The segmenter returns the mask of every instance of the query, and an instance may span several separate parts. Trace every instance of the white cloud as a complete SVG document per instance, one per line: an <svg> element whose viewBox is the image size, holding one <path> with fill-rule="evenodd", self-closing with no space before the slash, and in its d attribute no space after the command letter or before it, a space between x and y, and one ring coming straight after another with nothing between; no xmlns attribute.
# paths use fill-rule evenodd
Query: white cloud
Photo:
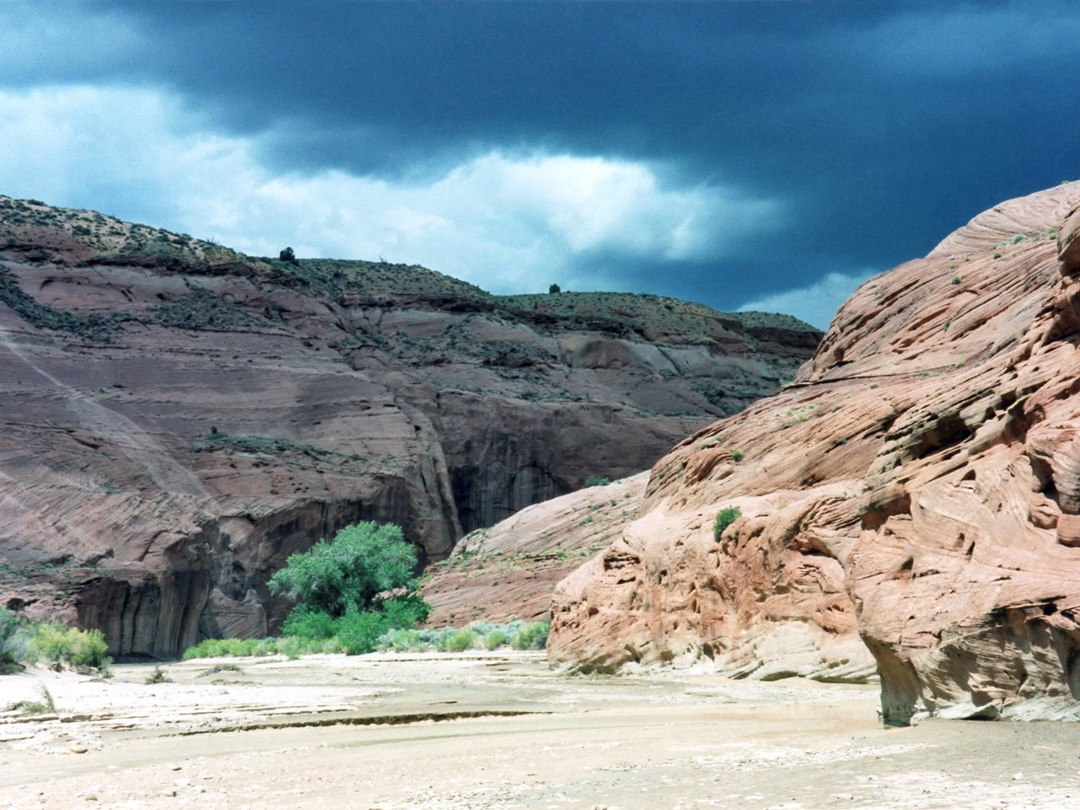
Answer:
<svg viewBox="0 0 1080 810"><path fill-rule="evenodd" d="M738 311L755 311L783 313L792 315L823 330L828 328L840 305L863 283L881 272L877 270L865 270L850 274L832 272L816 282L803 288L782 292L753 301L740 307Z"/></svg>
<svg viewBox="0 0 1080 810"><path fill-rule="evenodd" d="M280 174L259 162L259 138L215 135L213 122L166 91L144 88L55 86L22 93L0 91L0 193L42 199L56 205L86 207L218 241L255 255L274 254L288 243L299 256L374 258L419 263L499 292L536 291L554 279L574 278L580 289L589 285L589 254L658 261L721 259L745 234L775 228L785 213L779 201L754 198L720 185L665 185L655 166L597 156L489 153L449 168L440 176L422 181L390 181L333 170L313 175Z"/></svg>

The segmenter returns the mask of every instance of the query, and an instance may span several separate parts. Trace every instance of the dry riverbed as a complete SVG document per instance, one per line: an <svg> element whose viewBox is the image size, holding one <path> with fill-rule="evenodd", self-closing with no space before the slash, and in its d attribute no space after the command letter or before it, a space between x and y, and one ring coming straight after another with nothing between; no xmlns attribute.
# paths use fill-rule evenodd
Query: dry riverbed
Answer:
<svg viewBox="0 0 1080 810"><path fill-rule="evenodd" d="M53 696L56 712L32 716L14 710L0 714L0 808L323 808L367 810L441 810L513 808L640 810L870 808L995 808L1051 810L1080 807L1080 727L1066 724L929 721L910 729L883 729L877 724L877 687L817 684L794 680L771 683L726 680L712 675L679 674L568 678L549 671L542 653L457 654L200 660L161 666L166 682L148 683L155 665L119 665L109 681L37 670L0 678L0 709L23 699L41 701L43 684Z"/></svg>

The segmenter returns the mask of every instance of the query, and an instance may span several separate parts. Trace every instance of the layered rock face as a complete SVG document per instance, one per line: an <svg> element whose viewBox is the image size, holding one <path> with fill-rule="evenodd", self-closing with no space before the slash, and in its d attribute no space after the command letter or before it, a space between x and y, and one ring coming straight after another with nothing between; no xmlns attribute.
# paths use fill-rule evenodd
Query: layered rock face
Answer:
<svg viewBox="0 0 1080 810"><path fill-rule="evenodd" d="M648 479L647 471L625 479L586 488L523 509L509 518L489 528L479 529L462 538L448 559L431 565L424 574L423 596L432 607L430 626L456 626L475 621L506 622L512 617L528 621L539 621L547 618L555 585L610 542L626 523L637 515Z"/></svg>
<svg viewBox="0 0 1080 810"><path fill-rule="evenodd" d="M682 435L774 388L809 355L820 334L792 320L721 313L668 299L624 295L496 296L424 268L360 262L259 260L209 243L95 214L0 197L0 515L0 605L32 615L61 618L104 630L114 653L174 654L204 636L265 636L287 607L268 595L264 582L288 557L359 518L398 522L428 561L446 558L462 532L500 520L528 504L573 490L591 473L618 477L646 468Z"/></svg>
<svg viewBox="0 0 1080 810"><path fill-rule="evenodd" d="M880 672L883 716L890 723L906 723L918 711L982 717L1080 717L1080 185L1065 185L1000 205L953 233L924 259L907 263L863 285L841 309L814 358L799 373L795 385L693 435L653 467L640 518L626 526L616 542L561 583L556 590L549 650L552 660L582 667L613 668L630 661L690 663L708 656L722 672L768 678L788 674L845 679ZM738 506L743 516L714 538L714 516L726 506Z"/></svg>

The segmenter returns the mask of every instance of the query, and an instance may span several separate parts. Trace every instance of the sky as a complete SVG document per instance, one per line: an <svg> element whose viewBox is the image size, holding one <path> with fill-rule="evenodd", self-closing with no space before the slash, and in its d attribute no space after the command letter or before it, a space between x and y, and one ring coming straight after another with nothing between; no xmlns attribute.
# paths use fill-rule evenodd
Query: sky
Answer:
<svg viewBox="0 0 1080 810"><path fill-rule="evenodd" d="M288 244L299 257L358 258L420 264L498 293L545 292L552 282L567 290L612 290L676 296L726 310L784 311L825 329L839 304L865 279L927 252L950 232L993 204L1080 176L1080 5L1071 0L1010 2L677 2L319 2L21 2L0 2L0 194L105 213L219 242L254 255L274 255Z"/></svg>

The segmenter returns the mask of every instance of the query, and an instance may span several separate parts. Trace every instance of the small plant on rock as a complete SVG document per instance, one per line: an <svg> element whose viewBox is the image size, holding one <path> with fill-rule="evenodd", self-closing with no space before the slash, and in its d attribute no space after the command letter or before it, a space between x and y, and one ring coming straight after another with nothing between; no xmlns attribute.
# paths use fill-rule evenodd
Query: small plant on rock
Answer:
<svg viewBox="0 0 1080 810"><path fill-rule="evenodd" d="M718 512L715 519L713 528L715 541L719 542L724 531L741 516L741 509L737 506L730 506L722 509Z"/></svg>

